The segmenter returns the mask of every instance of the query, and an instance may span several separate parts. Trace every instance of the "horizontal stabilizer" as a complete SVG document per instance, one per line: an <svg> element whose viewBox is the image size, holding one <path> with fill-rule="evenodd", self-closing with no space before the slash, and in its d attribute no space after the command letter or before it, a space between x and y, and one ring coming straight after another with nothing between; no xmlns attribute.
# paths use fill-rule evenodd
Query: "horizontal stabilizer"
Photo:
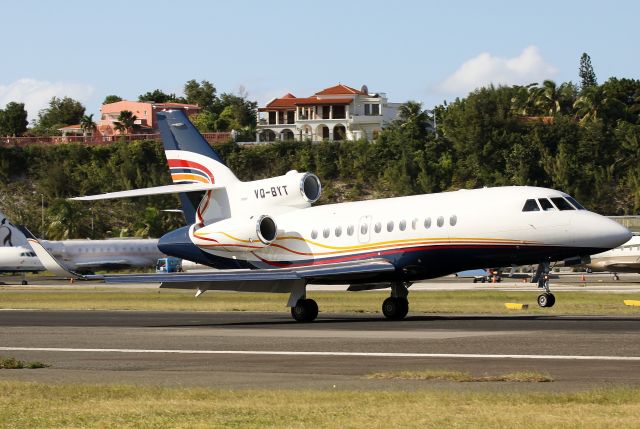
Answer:
<svg viewBox="0 0 640 429"><path fill-rule="evenodd" d="M114 192L89 196L69 198L69 200L78 201L89 201L109 199L125 198L156 195L182 193L212 190L215 189L221 189L224 187L209 183L179 183L181 184L176 184L154 187Z"/></svg>

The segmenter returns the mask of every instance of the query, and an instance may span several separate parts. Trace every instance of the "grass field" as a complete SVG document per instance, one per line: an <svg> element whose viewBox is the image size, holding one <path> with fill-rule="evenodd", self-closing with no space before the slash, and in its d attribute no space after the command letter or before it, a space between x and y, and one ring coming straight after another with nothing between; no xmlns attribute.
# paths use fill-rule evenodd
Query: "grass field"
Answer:
<svg viewBox="0 0 640 429"><path fill-rule="evenodd" d="M532 393L460 392L430 388L408 392L386 391L284 390L224 390L120 386L54 385L0 381L0 428L55 428L80 427L103 428L258 428L272 427L293 428L477 428L516 427L520 429L541 428L637 428L640 409L640 390L619 388L572 393Z"/></svg>
<svg viewBox="0 0 640 429"><path fill-rule="evenodd" d="M148 289L116 289L79 287L78 289L27 288L15 287L0 287L0 309L124 310L171 311L175 310L204 311L286 311L287 294L208 292L196 299L191 291ZM582 292L556 292L557 304L551 309L538 308L536 301L538 292L513 292L486 290L474 291L415 291L410 293L410 314L507 314L592 315L640 315L640 308L624 306L623 299L639 299L637 294ZM385 292L312 292L308 295L318 301L321 312L338 313L380 313L381 302L389 295ZM530 307L526 310L507 310L503 304L507 302L527 303Z"/></svg>

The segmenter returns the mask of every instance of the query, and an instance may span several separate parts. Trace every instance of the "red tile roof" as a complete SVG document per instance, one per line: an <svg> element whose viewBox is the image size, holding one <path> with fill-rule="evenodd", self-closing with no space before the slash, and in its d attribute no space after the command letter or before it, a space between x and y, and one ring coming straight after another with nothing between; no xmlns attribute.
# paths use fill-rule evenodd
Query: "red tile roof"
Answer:
<svg viewBox="0 0 640 429"><path fill-rule="evenodd" d="M315 95L348 95L359 94L364 95L363 92L342 84L339 84L332 87L327 88L321 91L316 93Z"/></svg>

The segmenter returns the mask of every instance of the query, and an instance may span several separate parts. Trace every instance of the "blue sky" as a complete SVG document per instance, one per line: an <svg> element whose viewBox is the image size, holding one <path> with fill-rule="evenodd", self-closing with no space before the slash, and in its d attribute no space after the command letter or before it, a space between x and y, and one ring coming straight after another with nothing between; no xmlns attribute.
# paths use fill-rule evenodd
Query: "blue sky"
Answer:
<svg viewBox="0 0 640 429"><path fill-rule="evenodd" d="M187 79L209 80L222 92L238 92L242 86L260 104L288 92L304 97L339 82L358 88L365 83L371 91L386 92L391 101L419 100L427 107L463 96L473 89L491 83L524 84L549 78L559 82L576 81L581 52L588 52L600 83L612 76L640 79L640 49L636 27L640 9L640 1L549 1L523 2L495 0L475 1L333 1L228 1L221 4L210 1L38 1L24 0L20 2L2 2L0 89L0 109L9 101L26 102L31 120L53 95L68 95L85 103L88 113L98 113L103 97L112 93L129 100L156 88L180 94Z"/></svg>

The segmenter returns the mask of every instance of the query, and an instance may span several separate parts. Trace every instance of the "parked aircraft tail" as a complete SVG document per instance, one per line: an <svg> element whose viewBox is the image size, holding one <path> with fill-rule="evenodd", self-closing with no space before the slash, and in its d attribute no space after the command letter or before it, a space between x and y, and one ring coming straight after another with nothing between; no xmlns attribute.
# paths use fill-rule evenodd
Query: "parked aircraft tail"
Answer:
<svg viewBox="0 0 640 429"><path fill-rule="evenodd" d="M4 214L0 212L0 247L28 247L28 243L26 238L22 232L14 225L9 221Z"/></svg>

